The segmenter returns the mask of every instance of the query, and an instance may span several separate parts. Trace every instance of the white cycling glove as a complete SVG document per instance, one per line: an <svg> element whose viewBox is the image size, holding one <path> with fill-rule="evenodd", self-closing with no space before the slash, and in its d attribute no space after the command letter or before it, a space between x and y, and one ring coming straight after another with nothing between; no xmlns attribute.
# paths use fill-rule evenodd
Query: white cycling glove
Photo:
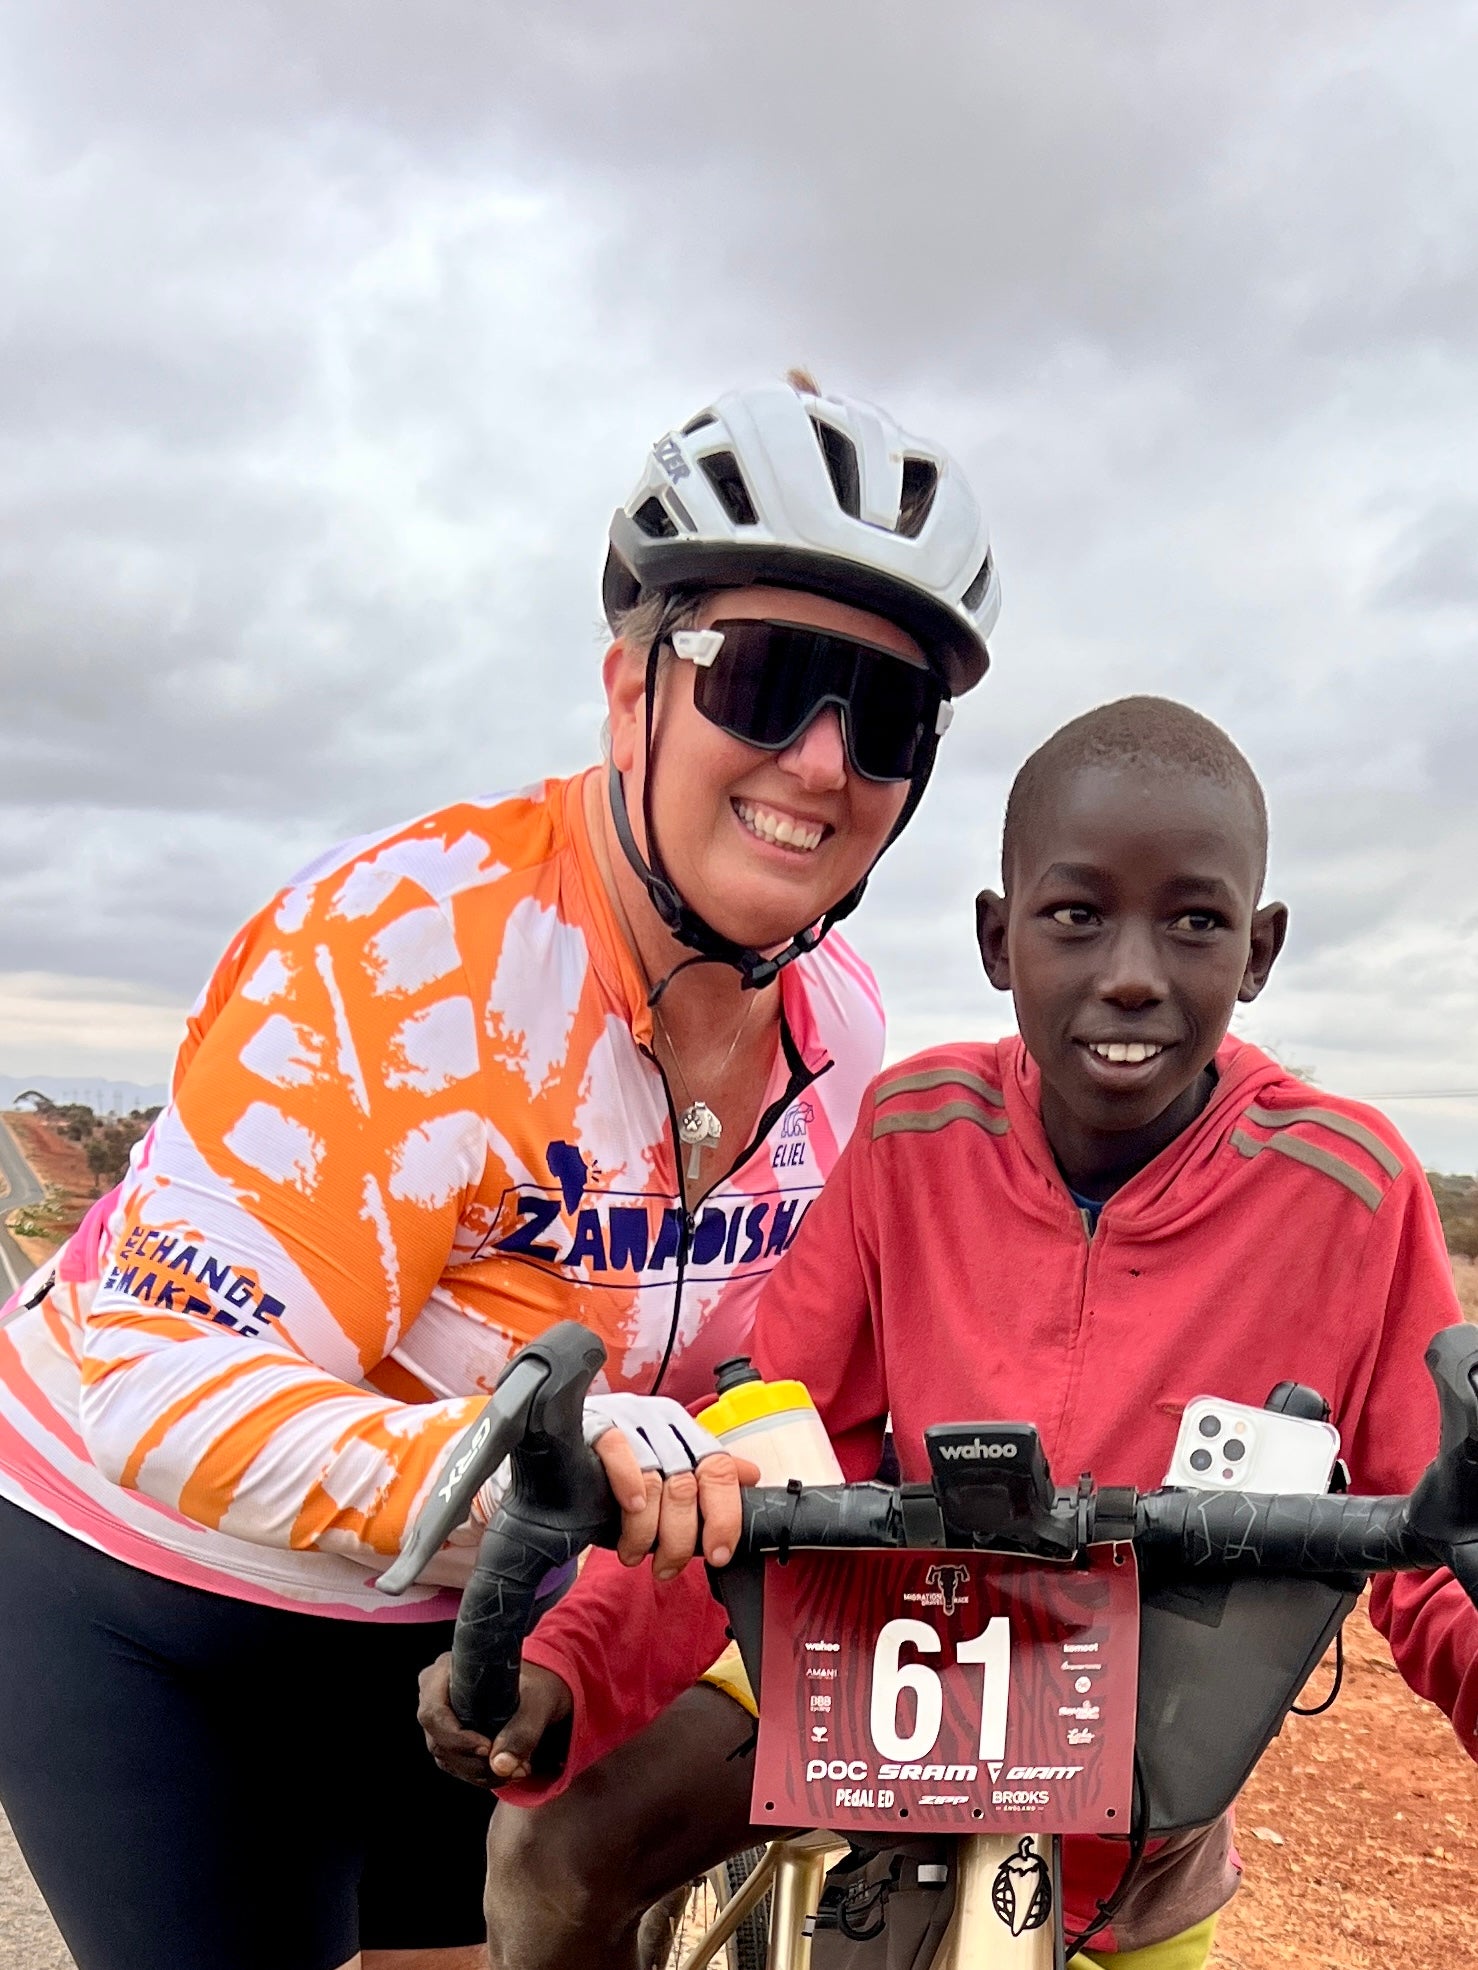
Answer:
<svg viewBox="0 0 1478 1970"><path fill-rule="evenodd" d="M584 1405L583 1434L588 1446L611 1428L619 1429L632 1449L642 1470L658 1470L665 1476L693 1469L701 1458L722 1451L724 1446L691 1417L683 1405L668 1397L610 1393L588 1398ZM479 1536L502 1503L511 1482L511 1464L505 1460L485 1482L474 1497L469 1522L452 1535L451 1543Z"/></svg>
<svg viewBox="0 0 1478 1970"><path fill-rule="evenodd" d="M584 1407L584 1438L589 1446L610 1429L618 1429L630 1445L642 1470L656 1470L666 1476L692 1470L703 1457L722 1452L725 1447L673 1398L622 1393L607 1393L587 1398Z"/></svg>

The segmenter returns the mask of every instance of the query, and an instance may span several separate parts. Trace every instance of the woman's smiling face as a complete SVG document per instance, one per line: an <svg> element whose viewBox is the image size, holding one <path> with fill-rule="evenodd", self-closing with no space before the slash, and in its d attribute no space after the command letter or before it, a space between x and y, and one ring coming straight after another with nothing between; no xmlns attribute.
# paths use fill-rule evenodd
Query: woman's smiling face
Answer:
<svg viewBox="0 0 1478 1970"><path fill-rule="evenodd" d="M693 704L693 664L667 657L659 669L654 727L653 825L665 869L690 908L734 943L761 950L775 948L818 920L864 878L889 837L908 796L908 783L876 784L852 770L837 709L827 705L789 748L773 753L750 747L712 724ZM694 626L745 619L792 623L859 639L917 666L925 661L915 640L886 619L806 592L756 587L710 593L697 611ZM645 650L616 643L607 654L605 669L613 761L625 777L628 812L642 842Z"/></svg>

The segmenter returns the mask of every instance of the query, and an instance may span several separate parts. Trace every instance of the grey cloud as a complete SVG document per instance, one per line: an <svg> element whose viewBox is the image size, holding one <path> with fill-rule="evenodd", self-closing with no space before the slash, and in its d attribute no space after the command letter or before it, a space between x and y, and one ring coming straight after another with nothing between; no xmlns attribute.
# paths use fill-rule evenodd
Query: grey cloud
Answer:
<svg viewBox="0 0 1478 1970"><path fill-rule="evenodd" d="M627 296L662 286L674 305L703 308L705 286L746 290L797 332L819 329L840 358L872 367L880 348L915 352L918 371L966 383L976 363L1006 361L1017 382L1050 350L1077 340L1236 369L1250 321L1313 319L1331 274L1349 287L1401 238L1388 166L1409 164L1420 134L1380 90L1390 31L1372 6L1313 9L1298 24L1268 4L1166 26L1162 9L951 5L908 15L889 5L781 7L678 16L463 4L422 9L260 6L211 15L161 1L115 16L75 0L31 24L23 67L49 111L47 128L153 147L166 127L214 157L302 133L350 182L391 178L397 169L493 170L622 209L602 271Z"/></svg>
<svg viewBox="0 0 1478 1970"><path fill-rule="evenodd" d="M1473 1060L1478 1000L1458 938L1475 838L1471 446L1460 437L1477 411L1472 6L1271 5L1171 15L1150 4L842 5L677 11L473 4L186 7L181 0L0 7L11 172L0 194L14 296L0 377L0 968L111 976L186 1000L227 935L297 863L340 835L591 756L599 722L597 580L604 523L650 438L728 384L802 359L951 443L987 492L1007 587L994 673L958 720L925 807L854 922L908 1042L1011 1022L977 972L969 898L994 873L999 808L1016 762L1057 723L1099 699L1142 688L1190 699L1230 726L1270 785L1276 879L1295 907L1295 946L1249 1029L1363 1073L1356 1035L1410 1064Z"/></svg>
<svg viewBox="0 0 1478 1970"><path fill-rule="evenodd" d="M1375 606L1396 611L1411 609L1460 609L1469 613L1474 629L1478 632L1478 501L1445 501L1402 530L1390 551L1391 571L1371 597Z"/></svg>
<svg viewBox="0 0 1478 1970"><path fill-rule="evenodd" d="M120 987L141 986L183 1003L192 999L235 928L257 910L290 875L327 845L320 827L253 826L233 816L195 816L187 829L164 826L145 813L48 810L13 811L5 832L5 856L0 871L0 972L43 972L120 980Z"/></svg>

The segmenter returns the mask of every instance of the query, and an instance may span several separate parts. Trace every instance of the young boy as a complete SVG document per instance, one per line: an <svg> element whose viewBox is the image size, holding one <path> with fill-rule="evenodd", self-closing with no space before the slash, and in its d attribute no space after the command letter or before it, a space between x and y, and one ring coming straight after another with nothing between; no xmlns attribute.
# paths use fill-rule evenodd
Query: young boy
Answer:
<svg viewBox="0 0 1478 1970"><path fill-rule="evenodd" d="M1329 1397L1358 1492L1406 1491L1436 1448L1436 1407L1421 1359L1432 1332L1460 1318L1438 1220L1418 1161L1381 1114L1302 1084L1253 1047L1226 1036L1234 1006L1260 993L1285 938L1287 910L1260 900L1267 844L1264 798L1249 765L1220 729L1180 705L1138 697L1093 711L1060 730L1025 764L1010 794L1003 846L1004 895L981 894L977 930L987 976L1014 997L1021 1038L937 1048L883 1072L864 1101L855 1135L760 1304L753 1352L766 1377L797 1375L810 1386L849 1479L874 1473L889 1413L905 1478L927 1478L922 1433L934 1421L1020 1417L1035 1420L1053 1469L1147 1489L1163 1481L1184 1404L1203 1391L1257 1405L1282 1378L1309 1383ZM573 1745L560 1796L538 1811L499 1809L490 1846L489 1910L494 1965L632 1964L639 1909L750 1840L747 1717L713 1687L689 1687L722 1646L724 1622L698 1567L664 1583L595 1555L579 1587L529 1639L523 1706L498 1743L493 1772L520 1777L547 1722L573 1709ZM1094 1953L1154 1970L1193 1970L1207 1958L1214 1914L1235 1889L1237 1866L1226 1823L1160 1845ZM1410 1685L1445 1708L1470 1752L1478 1734L1478 1615L1446 1572L1379 1583L1371 1609ZM1082 1927L1123 1866L1122 1843L1067 1841L1064 1895L1070 1924ZM512 1789L520 1803L549 1795L528 1784Z"/></svg>

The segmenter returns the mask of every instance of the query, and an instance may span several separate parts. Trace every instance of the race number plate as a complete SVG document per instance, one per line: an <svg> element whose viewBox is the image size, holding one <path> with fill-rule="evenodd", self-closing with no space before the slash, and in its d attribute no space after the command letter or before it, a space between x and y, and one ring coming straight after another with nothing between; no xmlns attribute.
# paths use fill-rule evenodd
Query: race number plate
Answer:
<svg viewBox="0 0 1478 1970"><path fill-rule="evenodd" d="M755 1823L850 1830L1128 1833L1130 1821L1139 1624L1137 1575L1129 1548L1094 1547L1086 1569L1041 1564L970 1551L800 1551L766 1568L760 1717L752 1804Z"/></svg>

